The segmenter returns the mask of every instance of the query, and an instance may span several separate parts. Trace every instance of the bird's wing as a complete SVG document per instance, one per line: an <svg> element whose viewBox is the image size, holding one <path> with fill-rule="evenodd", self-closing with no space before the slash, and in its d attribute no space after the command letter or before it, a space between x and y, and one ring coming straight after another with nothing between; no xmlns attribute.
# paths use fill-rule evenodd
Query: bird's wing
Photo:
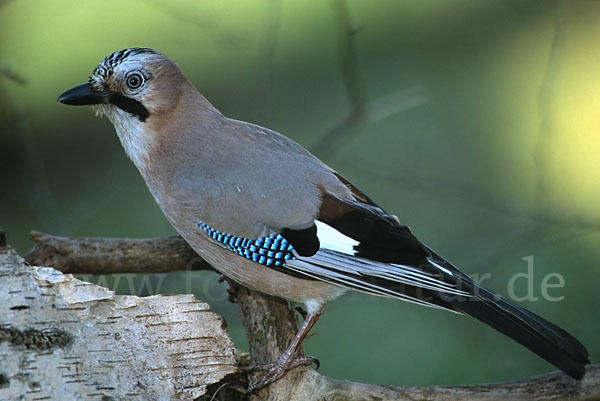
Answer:
<svg viewBox="0 0 600 401"><path fill-rule="evenodd" d="M319 250L311 255L301 256L288 262L286 268L296 273L376 295L394 297L424 305L452 310L456 310L443 297L472 297L472 283L463 283L463 274L455 275L455 268L444 260L436 257L412 234L409 228L400 224L395 216L388 214L361 191L336 173L338 177L351 191L353 199L338 196L322 188L322 201L315 227L314 234L320 245Z"/></svg>
<svg viewBox="0 0 600 401"><path fill-rule="evenodd" d="M320 206L305 228L271 227L272 232L259 237L247 238L230 234L200 221L199 226L216 241L238 254L259 263L294 276L323 281L376 295L394 297L424 305L454 310L440 295L470 297L471 286L464 290L460 288L461 279L452 272L453 267L445 267L443 258L438 262L432 258L427 248L420 243L406 226L401 225L395 216L387 214L366 195L341 176L323 165L326 171L321 175L338 180L337 195L327 190L317 181L321 196Z"/></svg>

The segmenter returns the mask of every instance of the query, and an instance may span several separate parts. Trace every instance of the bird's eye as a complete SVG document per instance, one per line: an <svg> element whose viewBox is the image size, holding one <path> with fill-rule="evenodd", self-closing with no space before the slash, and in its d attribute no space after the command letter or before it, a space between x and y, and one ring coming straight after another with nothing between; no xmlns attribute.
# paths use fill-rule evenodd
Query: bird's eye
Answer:
<svg viewBox="0 0 600 401"><path fill-rule="evenodd" d="M126 82L127 82L127 86L131 89L136 89L140 87L144 81L144 80L143 76L137 73L135 73L128 76Z"/></svg>

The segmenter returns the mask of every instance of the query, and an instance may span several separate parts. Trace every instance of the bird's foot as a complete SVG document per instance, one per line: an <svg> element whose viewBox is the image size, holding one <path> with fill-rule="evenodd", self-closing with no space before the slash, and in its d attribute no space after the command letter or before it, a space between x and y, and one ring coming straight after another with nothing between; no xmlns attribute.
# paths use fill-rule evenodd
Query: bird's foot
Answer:
<svg viewBox="0 0 600 401"><path fill-rule="evenodd" d="M252 393L261 389L282 378L286 372L300 366L309 366L314 363L315 363L317 370L321 364L318 359L308 356L299 356L299 357L281 361L279 360L275 363L260 365L255 365L251 370L266 370L266 373L258 380L250 385L248 389L248 393Z"/></svg>

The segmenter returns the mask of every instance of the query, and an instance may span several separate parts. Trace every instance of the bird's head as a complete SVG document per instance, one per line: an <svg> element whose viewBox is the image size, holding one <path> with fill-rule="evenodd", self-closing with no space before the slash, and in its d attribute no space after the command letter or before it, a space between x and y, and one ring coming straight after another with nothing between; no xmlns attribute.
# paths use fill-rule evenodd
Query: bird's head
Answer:
<svg viewBox="0 0 600 401"><path fill-rule="evenodd" d="M107 116L115 126L144 123L151 117L168 111L177 104L181 89L186 84L187 80L177 65L167 57L158 51L148 48L130 48L115 52L103 59L94 70L88 82L68 90L58 97L58 102L70 105L92 105L98 114Z"/></svg>
<svg viewBox="0 0 600 401"><path fill-rule="evenodd" d="M181 126L181 118L177 118L187 111L195 112L193 99L203 99L184 75L176 63L158 51L148 48L130 48L115 52L102 60L95 68L88 82L68 90L58 97L58 102L70 105L91 105L98 115L106 115L115 127L118 136L127 154L142 172L150 166L153 156L167 145L175 143L177 134L186 130L172 128ZM181 101L187 95L188 101Z"/></svg>

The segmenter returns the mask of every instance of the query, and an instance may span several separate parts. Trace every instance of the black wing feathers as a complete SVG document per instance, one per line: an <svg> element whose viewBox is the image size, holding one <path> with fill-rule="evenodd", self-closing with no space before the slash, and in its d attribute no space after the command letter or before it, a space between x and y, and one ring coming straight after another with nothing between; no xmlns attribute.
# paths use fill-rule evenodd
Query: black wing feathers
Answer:
<svg viewBox="0 0 600 401"><path fill-rule="evenodd" d="M322 204L318 218L343 234L356 240L360 243L355 248L358 256L381 262L415 265L426 263L427 252L417 238L411 233L409 228L398 223L395 217L387 214L374 203L364 203L357 200L343 200L325 191L322 195Z"/></svg>
<svg viewBox="0 0 600 401"><path fill-rule="evenodd" d="M300 256L312 256L317 253L320 247L320 243L317 234L317 229L315 223L313 225L305 229L299 230L295 230L287 228L282 230L280 234L288 241L290 242Z"/></svg>

